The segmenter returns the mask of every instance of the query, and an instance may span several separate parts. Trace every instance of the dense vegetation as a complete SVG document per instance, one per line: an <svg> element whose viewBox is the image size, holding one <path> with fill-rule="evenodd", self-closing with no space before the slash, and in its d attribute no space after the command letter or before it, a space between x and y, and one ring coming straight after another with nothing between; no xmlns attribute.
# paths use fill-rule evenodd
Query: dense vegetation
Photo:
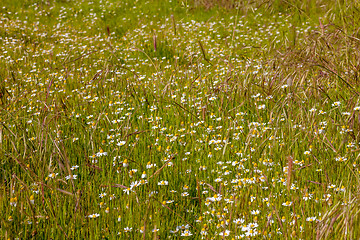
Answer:
<svg viewBox="0 0 360 240"><path fill-rule="evenodd" d="M331 0L302 1L298 0L258 0L252 1L210 0L88 1L82 0L28 1L1 0L0 14L0 239L166 239L263 239L360 239L359 131L360 127L359 75L360 63L360 6L357 1Z"/></svg>

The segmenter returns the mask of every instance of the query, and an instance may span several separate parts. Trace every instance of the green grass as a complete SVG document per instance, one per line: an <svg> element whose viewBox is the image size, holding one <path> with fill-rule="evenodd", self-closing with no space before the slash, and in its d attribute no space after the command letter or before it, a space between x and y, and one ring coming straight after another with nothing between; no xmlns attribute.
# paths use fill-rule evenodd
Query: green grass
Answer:
<svg viewBox="0 0 360 240"><path fill-rule="evenodd" d="M0 239L167 239L263 239L356 239L360 238L359 223L359 93L360 23L359 4L355 1L230 1L199 0L171 1L6 1L0 9L0 213Z"/></svg>

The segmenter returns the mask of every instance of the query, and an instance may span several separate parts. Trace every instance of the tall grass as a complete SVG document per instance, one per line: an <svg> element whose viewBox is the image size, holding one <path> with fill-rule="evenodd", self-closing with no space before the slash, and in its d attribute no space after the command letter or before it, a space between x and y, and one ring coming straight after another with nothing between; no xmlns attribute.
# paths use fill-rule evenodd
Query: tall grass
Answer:
<svg viewBox="0 0 360 240"><path fill-rule="evenodd" d="M264 238L281 239L357 239L360 235L358 227L359 197L359 84L359 24L358 3L354 1L162 1L39 1L5 1L1 9L0 46L0 154L1 158L0 237L6 239L63 239L101 238L112 239L217 239Z"/></svg>

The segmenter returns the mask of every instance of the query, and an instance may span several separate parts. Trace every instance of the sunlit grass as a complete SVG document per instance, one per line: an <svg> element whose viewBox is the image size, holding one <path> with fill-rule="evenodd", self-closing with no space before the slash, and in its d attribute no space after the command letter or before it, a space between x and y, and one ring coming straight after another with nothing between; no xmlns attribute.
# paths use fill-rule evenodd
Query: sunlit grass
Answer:
<svg viewBox="0 0 360 240"><path fill-rule="evenodd" d="M359 195L359 86L358 81L359 37L358 3L335 1L255 1L250 3L231 1L173 1L66 1L41 3L6 1L0 11L0 98L1 214L0 237L6 239L63 239L103 238L112 239L238 239L242 238L295 239L334 238L357 239L360 235L358 227Z"/></svg>

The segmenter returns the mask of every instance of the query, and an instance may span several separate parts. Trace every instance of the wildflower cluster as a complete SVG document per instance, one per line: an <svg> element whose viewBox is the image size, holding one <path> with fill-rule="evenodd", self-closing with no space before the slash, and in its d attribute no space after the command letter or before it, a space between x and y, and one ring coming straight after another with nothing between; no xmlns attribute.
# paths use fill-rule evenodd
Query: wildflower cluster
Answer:
<svg viewBox="0 0 360 240"><path fill-rule="evenodd" d="M188 8L172 1L165 1L172 10L184 7L184 19L147 10L155 8L150 1L117 1L102 0L98 2L76 1L72 3L35 3L28 6L29 13L12 5L4 6L0 14L0 70L2 81L0 88L0 150L4 160L2 182L5 196L1 201L5 233L20 239L35 237L37 229L44 229L44 235L65 234L67 238L112 238L117 235L124 239L180 238L223 239L258 238L262 235L269 238L307 238L316 234L316 226L329 218L328 210L333 206L347 206L343 196L354 191L360 172L357 153L360 149L358 136L359 100L351 87L344 94L318 84L328 75L309 70L303 75L303 64L294 65L292 73L287 66L278 67L287 56L279 54L289 42L290 35L296 41L305 41L308 36L319 32L318 19L299 23L283 12L264 16L260 10L240 16L235 13L208 19L188 18ZM124 9L131 11L131 15L121 15ZM292 29L294 37L287 32Z"/></svg>

